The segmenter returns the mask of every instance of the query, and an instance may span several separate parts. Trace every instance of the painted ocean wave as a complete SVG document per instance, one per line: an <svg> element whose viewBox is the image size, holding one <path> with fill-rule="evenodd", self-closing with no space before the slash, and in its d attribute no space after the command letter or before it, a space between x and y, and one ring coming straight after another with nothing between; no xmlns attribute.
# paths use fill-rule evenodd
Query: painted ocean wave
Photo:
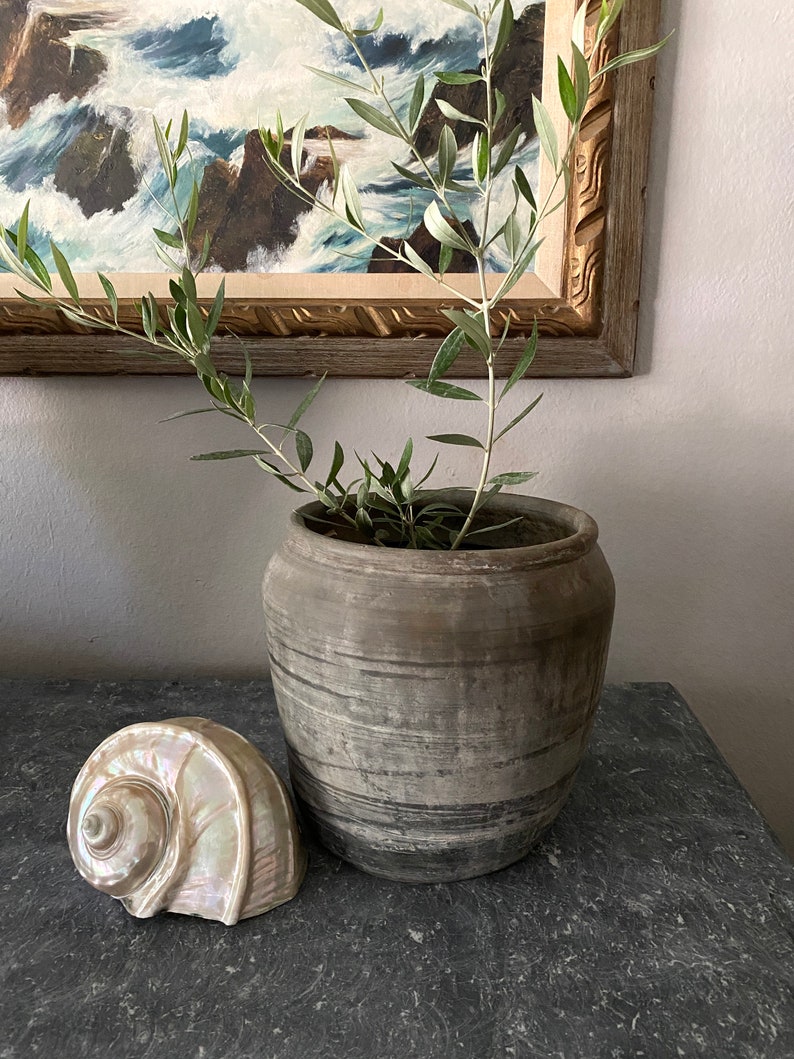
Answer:
<svg viewBox="0 0 794 1059"><path fill-rule="evenodd" d="M236 57L230 54L229 44L224 35L220 17L216 16L193 19L176 27L161 27L157 29L147 29L133 35L128 38L133 49L155 67L185 77L204 79L228 73L236 64Z"/></svg>
<svg viewBox="0 0 794 1059"><path fill-rule="evenodd" d="M78 271L153 271L164 268L154 254L151 227L170 228L168 216L156 201L166 190L151 129L152 113L163 123L187 110L191 116L191 150L198 175L217 158L240 166L246 132L260 124L272 125L280 108L288 125L309 112L311 124L337 126L361 138L344 142L343 152L362 190L363 207L379 235L404 236L418 223L430 196L420 190L410 189L385 159L408 163L395 139L366 127L333 88L305 68L311 65L364 81L345 48L303 8L283 0L262 0L250 5L232 0L181 0L178 14L159 0L140 0L134 6L120 0L59 0L55 4L39 0L39 9L65 16L92 13L102 17L70 33L65 44L93 48L104 56L105 69L98 81L79 99L64 100L55 94L34 106L26 123L16 130L0 120L0 222L12 227L30 198L33 246L48 260L47 240L54 238L71 257ZM428 0L401 0L391 21L400 28L363 39L367 54L384 78L397 105L405 110L418 72L430 78L434 69L475 67L480 50L469 19L455 8ZM128 133L130 159L141 180L135 193L114 210L104 209L87 218L74 198L56 188L53 175L60 156L93 115ZM262 271L366 271L370 248L361 237L315 213L303 214L292 246L249 253L247 267ZM364 24L372 18L372 5L361 0L338 0L341 16ZM520 159L532 180L537 170L537 144L534 140L524 146ZM497 190L496 202L512 203L508 178ZM461 176L470 159L467 146L460 153ZM183 201L190 190L187 176L178 190ZM497 249L490 267L505 267Z"/></svg>
<svg viewBox="0 0 794 1059"><path fill-rule="evenodd" d="M23 137L7 125L0 125L0 172L9 189L16 192L40 186L47 176L53 172L58 159L66 147L70 144L87 120L89 108L80 101L71 101L67 105L60 101L54 106L38 106L26 124Z"/></svg>

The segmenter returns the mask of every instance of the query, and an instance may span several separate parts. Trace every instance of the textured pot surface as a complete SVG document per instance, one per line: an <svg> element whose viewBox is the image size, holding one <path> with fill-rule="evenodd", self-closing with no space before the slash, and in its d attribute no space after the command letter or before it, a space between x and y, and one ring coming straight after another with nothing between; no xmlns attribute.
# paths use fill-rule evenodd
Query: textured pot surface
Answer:
<svg viewBox="0 0 794 1059"><path fill-rule="evenodd" d="M264 600L272 676L289 754L292 782L308 825L329 849L368 872L403 881L439 881L473 877L501 868L524 856L557 815L568 794L588 739L603 680L614 602L614 581L597 543L597 526L583 511L537 498L504 496L492 505L497 520L524 515L510 547L449 553L378 548L328 538L306 527L299 511L264 577Z"/></svg>

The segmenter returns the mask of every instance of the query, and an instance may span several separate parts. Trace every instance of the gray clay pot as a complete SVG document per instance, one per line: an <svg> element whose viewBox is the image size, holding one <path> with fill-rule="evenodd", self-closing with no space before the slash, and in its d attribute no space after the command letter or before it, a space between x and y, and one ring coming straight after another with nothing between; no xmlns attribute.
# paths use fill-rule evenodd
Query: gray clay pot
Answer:
<svg viewBox="0 0 794 1059"><path fill-rule="evenodd" d="M523 857L557 816L569 793L589 737L603 681L614 603L614 581L597 542L597 525L576 508L537 498L502 495L489 505L490 516L500 522L521 513L523 522L504 532L498 548L450 553L381 548L332 539L307 527L300 512L322 513L317 503L294 513L289 533L266 570L264 596L271 671L289 754L291 778L305 821L327 848L367 872L398 881L431 882L470 878L494 871Z"/></svg>

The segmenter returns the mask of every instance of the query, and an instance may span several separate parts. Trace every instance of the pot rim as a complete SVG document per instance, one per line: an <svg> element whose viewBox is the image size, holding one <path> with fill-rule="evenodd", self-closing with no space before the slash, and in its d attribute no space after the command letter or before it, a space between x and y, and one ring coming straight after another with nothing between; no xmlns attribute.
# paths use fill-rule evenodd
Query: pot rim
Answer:
<svg viewBox="0 0 794 1059"><path fill-rule="evenodd" d="M439 572L468 572L479 569L510 569L545 566L570 562L586 554L597 545L598 527L593 517L578 508L552 500L520 494L499 494L491 503L491 509L512 517L522 514L540 514L561 523L569 532L558 539L540 544L466 551L415 550L400 548L379 548L369 544L348 541L326 536L308 527L303 514L320 514L326 510L319 501L313 501L294 510L290 517L293 541L317 556L318 551L344 565L356 564L366 557L367 564L385 569L430 569ZM471 496L471 491L450 489L444 492L451 499L464 499Z"/></svg>

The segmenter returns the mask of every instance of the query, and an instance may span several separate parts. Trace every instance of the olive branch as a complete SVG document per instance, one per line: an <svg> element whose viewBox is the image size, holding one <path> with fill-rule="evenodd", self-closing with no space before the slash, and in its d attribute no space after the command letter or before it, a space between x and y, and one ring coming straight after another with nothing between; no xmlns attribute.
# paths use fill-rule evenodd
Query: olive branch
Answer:
<svg viewBox="0 0 794 1059"><path fill-rule="evenodd" d="M445 433L427 436L438 444L475 448L481 452L480 473L466 506L448 501L443 490L423 489L439 459L415 482L412 472L413 442L409 437L394 465L373 454L370 460L356 453L357 477L344 485L340 477L347 456L337 440L327 475L317 480L309 474L315 454L310 436L298 424L319 393L325 376L316 382L284 423L259 422L252 384L253 366L244 343L240 343L246 371L237 382L215 368L211 349L226 299L223 279L208 309L199 302L196 279L209 260L212 245L206 232L199 254L192 249L198 219L200 187L189 152L189 116L185 111L178 130L153 120L154 135L168 187L168 200L160 204L175 231L154 228L157 254L174 274L168 283L172 302L161 306L150 291L134 304L144 335L119 320L119 297L109 277L97 273L111 314L110 319L83 305L70 263L54 241L49 245L66 297L56 292L44 263L28 242L29 204L25 206L15 231L0 227L0 265L39 293L16 292L31 304L54 306L76 325L109 330L147 343L153 356L189 362L210 397L210 404L169 418L217 411L253 430L257 447L204 453L193 460L221 460L249 457L268 474L295 492L312 494L322 505L325 532L345 531L376 545L454 550L510 523L474 527L477 514L503 487L523 484L535 476L534 470L490 474L496 444L534 411L542 393L503 424L502 401L530 369L539 343L537 320L515 367L497 395L498 358L511 329L510 313L499 334L493 327L494 311L532 264L542 242L539 232L545 220L566 202L571 180L570 165L593 83L618 68L654 56L667 41L617 56L600 67L593 66L599 45L614 26L626 0L601 0L591 56L585 57L586 0L573 20L571 69L558 57L558 94L570 128L562 146L547 107L533 96L533 118L541 148L553 169L553 181L543 201L538 205L525 171L513 161L522 131L517 125L498 142L497 130L508 103L494 81L494 67L509 41L515 20L511 0L488 0L482 8L461 0L438 0L468 13L479 25L483 58L478 71L438 70L434 79L446 86L480 84L485 101L481 116L463 113L441 97L433 100L444 118L434 155L423 154L415 139L420 120L429 102L424 74L417 78L404 113L393 103L381 78L366 58L359 41L382 28L383 10L368 27L355 27L341 19L330 0L296 0L347 40L367 81L362 84L321 69L313 71L345 91L348 107L371 128L399 140L408 150L414 169L391 163L403 178L432 196L422 221L439 248L437 272L404 240L396 248L372 231L350 166L340 164L330 134L327 139L333 174L328 187L312 194L302 183L306 114L287 135L279 113L273 130L259 129L266 159L278 179L311 207L329 215L396 260L431 279L463 306L441 310L452 325L424 378L407 383L436 398L485 404L483 434ZM487 398L445 380L465 346L481 356L487 371ZM475 298L457 287L448 272L455 250L466 254L476 267L478 294ZM495 181L512 164L513 204L504 216L493 219ZM497 242L503 245L510 264L491 293L488 289L487 254ZM474 127L470 156L465 163L450 122L464 122ZM480 203L481 231L475 239L468 233L460 203ZM191 184L186 206L180 206L177 188L184 173Z"/></svg>

